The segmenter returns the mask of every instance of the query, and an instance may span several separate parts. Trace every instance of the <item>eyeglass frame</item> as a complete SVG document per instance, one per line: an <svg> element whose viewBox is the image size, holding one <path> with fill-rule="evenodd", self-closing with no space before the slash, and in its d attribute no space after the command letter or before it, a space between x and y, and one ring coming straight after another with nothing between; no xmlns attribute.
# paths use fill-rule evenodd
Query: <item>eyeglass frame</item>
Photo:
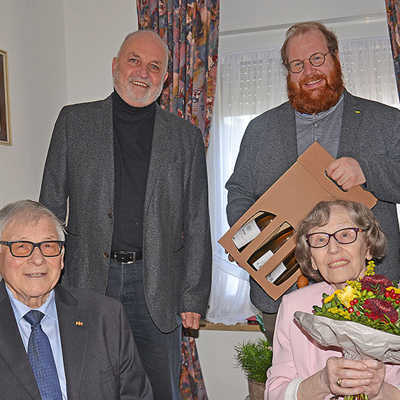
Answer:
<svg viewBox="0 0 400 400"><path fill-rule="evenodd" d="M326 56L329 54L332 54L332 50L328 50L325 54L321 52L318 52L314 53L308 57L308 60L310 64L314 67L319 67L325 64L326 60ZM287 62L286 66L289 72L296 74L304 71L304 63L307 58L306 58L302 60L299 59L295 59L289 62ZM318 54L319 54L323 56L323 61L321 64L317 65L316 65L311 62L311 58ZM291 68L291 64L296 61L302 63L302 67L300 71L292 71Z"/></svg>
<svg viewBox="0 0 400 400"><path fill-rule="evenodd" d="M23 258L30 257L36 247L39 248L40 253L44 257L48 257L50 258L59 256L62 252L63 249L65 245L65 241L53 240L47 240L45 241L38 242L24 241L0 241L0 245L6 245L9 249L12 256L18 258ZM12 245L16 243L28 243L32 245L32 249L28 255L20 256L14 254L12 249ZM44 255L42 250L41 247L43 243L57 243L59 246L59 252L58 254L49 256L50 255Z"/></svg>
<svg viewBox="0 0 400 400"><path fill-rule="evenodd" d="M331 238L333 236L337 243L344 245L353 243L357 240L358 236L358 233L366 230L361 228L355 227L346 227L348 228L343 228L338 230L331 234L326 232L316 232L309 234L305 235L306 237L306 241L310 248L322 248L327 247L329 243ZM335 235L339 232L340 232L344 230L353 230L356 234L354 240L345 243L341 242L337 239ZM328 240L326 244L322 246L312 246L309 241L309 237L316 234L323 234L328 236Z"/></svg>

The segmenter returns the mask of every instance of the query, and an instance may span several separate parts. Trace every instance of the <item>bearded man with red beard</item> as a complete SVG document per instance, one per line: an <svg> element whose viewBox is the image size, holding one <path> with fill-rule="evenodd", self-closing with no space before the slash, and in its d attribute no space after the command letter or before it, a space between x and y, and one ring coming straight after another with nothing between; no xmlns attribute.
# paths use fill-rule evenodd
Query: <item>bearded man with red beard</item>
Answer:
<svg viewBox="0 0 400 400"><path fill-rule="evenodd" d="M289 101L294 109L302 113L309 114L318 113L327 110L335 105L338 101L344 90L341 67L339 60L335 57L333 57L334 69L327 75L320 71L314 71L308 76L303 77L297 84L293 82L290 74L287 75L287 89ZM316 82L319 80L323 80L324 86L321 88L309 89L307 88L312 82Z"/></svg>
<svg viewBox="0 0 400 400"><path fill-rule="evenodd" d="M345 191L357 185L362 185L379 199L373 210L388 239L387 254L376 270L392 279L400 280L400 235L395 203L400 203L400 113L397 109L372 101L353 96L344 88L336 35L317 21L294 24L286 33L286 39L281 49L282 62L287 71L287 89L289 101L262 114L250 122L243 137L234 171L226 185L228 192L227 216L229 224L233 225L240 217L297 159L314 141L318 141L335 159L328 167L325 173ZM250 295L252 303L263 312L267 335L272 339L276 312L280 303L269 297L255 281L250 279Z"/></svg>

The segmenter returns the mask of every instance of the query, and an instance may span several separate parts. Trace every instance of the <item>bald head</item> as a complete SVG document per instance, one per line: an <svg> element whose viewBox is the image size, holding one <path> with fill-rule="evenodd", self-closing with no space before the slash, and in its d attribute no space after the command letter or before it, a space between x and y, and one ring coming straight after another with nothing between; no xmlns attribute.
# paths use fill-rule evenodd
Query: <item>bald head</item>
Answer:
<svg viewBox="0 0 400 400"><path fill-rule="evenodd" d="M168 47L154 31L137 31L127 35L120 48L117 55L113 60L112 66L114 83L114 88L123 100L130 105L136 107L144 107L154 102L160 95L165 81L168 75L167 71L168 63Z"/></svg>
<svg viewBox="0 0 400 400"><path fill-rule="evenodd" d="M169 49L167 45L156 32L149 30L139 30L130 33L125 37L118 51L116 58L119 58L120 55L125 46L128 46L131 39L150 38L154 41L159 43L164 50L164 58L166 67L164 73L166 72L168 66L169 54Z"/></svg>

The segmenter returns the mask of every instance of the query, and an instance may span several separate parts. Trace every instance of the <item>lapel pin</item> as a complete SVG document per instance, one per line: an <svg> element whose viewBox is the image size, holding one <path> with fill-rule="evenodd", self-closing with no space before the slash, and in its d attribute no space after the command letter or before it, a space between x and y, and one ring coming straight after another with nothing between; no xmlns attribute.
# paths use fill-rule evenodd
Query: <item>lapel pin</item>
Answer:
<svg viewBox="0 0 400 400"><path fill-rule="evenodd" d="M75 321L75 325L78 326L83 326L83 322L81 321Z"/></svg>

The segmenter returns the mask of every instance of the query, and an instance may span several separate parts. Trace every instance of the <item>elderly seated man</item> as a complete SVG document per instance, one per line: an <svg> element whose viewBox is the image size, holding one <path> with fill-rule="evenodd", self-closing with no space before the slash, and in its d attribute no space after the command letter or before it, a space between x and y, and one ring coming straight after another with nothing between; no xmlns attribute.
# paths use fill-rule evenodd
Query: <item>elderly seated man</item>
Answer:
<svg viewBox="0 0 400 400"><path fill-rule="evenodd" d="M2 399L35 400L72 400L153 399L151 387L143 369L130 329L121 305L114 300L83 289L67 290L57 284L63 267L64 245L63 227L53 213L37 202L25 200L9 204L0 210L0 273L3 279L0 285L0 387Z"/></svg>

